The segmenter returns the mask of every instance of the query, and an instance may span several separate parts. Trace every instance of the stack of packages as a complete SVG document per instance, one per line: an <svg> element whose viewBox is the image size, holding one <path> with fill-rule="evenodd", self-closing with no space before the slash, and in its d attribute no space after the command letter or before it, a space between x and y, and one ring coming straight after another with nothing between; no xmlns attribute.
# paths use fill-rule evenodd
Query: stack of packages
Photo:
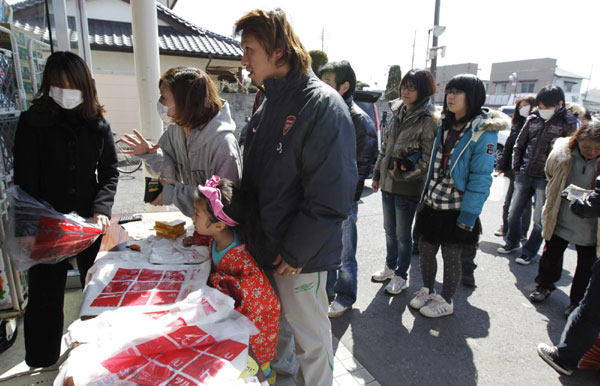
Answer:
<svg viewBox="0 0 600 386"><path fill-rule="evenodd" d="M185 234L186 232L184 228L186 222L182 220L175 220L170 222L164 221L156 221L154 228L156 231L157 236L165 237L171 239L176 239L180 236Z"/></svg>
<svg viewBox="0 0 600 386"><path fill-rule="evenodd" d="M106 385L110 384L131 385L230 385L259 384L255 377L240 377L247 364L249 336L259 332L248 319L234 310L233 299L210 287L204 287L189 295L186 299L159 311L141 312L130 306L104 312L92 319L73 323L69 328L66 339L70 347L74 347L67 360L62 366L53 385Z"/></svg>

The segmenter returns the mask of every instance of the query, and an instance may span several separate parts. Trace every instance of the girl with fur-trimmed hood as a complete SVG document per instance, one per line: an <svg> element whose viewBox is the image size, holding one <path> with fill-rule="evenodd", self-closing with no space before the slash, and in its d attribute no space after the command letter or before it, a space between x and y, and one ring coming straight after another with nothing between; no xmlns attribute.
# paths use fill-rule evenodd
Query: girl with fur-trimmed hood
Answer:
<svg viewBox="0 0 600 386"><path fill-rule="evenodd" d="M510 123L503 114L491 111L482 107L486 98L485 87L479 78L470 74L461 74L452 78L446 87L443 112L444 118L434 143L428 175L421 201L424 206L417 216L416 223L416 233L420 234L419 245L421 270L424 286L410 302L411 307L419 309L421 314L428 317L440 317L454 313L452 298L460 281L461 271L460 259L463 246L476 244L481 230L479 217L490 190L498 132L509 127ZM436 255L441 246L444 263L444 281L441 296L433 292L437 268Z"/></svg>
<svg viewBox="0 0 600 386"><path fill-rule="evenodd" d="M536 290L530 294L530 301L535 302L544 301L555 288L554 283L560 279L562 270L564 252L570 242L575 244L577 252L577 263L570 294L570 305L565 311L565 316L569 315L577 306L584 295L591 273L592 266L600 251L598 218L581 218L570 211L569 202L561 198L561 193L565 187L571 184L587 189L593 189L595 179L600 173L600 123L591 121L581 126L570 138L557 138L545 166L545 172L548 182L546 188L546 200L542 215L542 235L546 242L539 264L538 274L535 280L537 284Z"/></svg>

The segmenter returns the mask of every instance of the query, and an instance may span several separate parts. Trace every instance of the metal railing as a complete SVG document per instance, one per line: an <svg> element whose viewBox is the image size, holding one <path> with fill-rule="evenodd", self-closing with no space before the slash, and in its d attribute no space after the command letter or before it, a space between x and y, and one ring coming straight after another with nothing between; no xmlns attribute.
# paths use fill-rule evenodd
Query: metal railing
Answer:
<svg viewBox="0 0 600 386"><path fill-rule="evenodd" d="M34 58L33 46L35 44L44 48L49 49L52 47L50 45L37 39L29 38L27 45L27 49L29 57L29 62L32 84L32 94L35 94L39 88L38 81L38 73L40 76L40 85L41 83L41 75L43 72L45 64L45 59L39 58Z"/></svg>

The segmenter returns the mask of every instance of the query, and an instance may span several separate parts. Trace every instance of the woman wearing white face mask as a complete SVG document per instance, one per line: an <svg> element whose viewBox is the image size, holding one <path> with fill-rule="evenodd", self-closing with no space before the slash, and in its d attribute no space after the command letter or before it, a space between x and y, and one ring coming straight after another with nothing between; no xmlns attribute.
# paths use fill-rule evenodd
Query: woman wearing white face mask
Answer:
<svg viewBox="0 0 600 386"><path fill-rule="evenodd" d="M96 90L88 68L81 58L71 52L56 52L47 59L41 85L30 109L20 115L15 141L14 156L14 181L25 191L37 199L46 201L61 213L75 212L84 217L91 217L105 230L108 225L118 181L117 157L111 129L103 117L104 109L98 102ZM29 269L29 300L24 321L25 333L26 363L32 367L44 367L53 365L59 357L63 325L63 302L66 277L69 263L65 260L56 264L38 264ZM102 238L98 238L95 243L76 257L82 283L98 252ZM32 244L36 237L36 230L18 228L17 234L23 244Z"/></svg>
<svg viewBox="0 0 600 386"><path fill-rule="evenodd" d="M522 128L532 111L535 101L534 97L528 97L517 101L512 118L512 124L510 133L505 143L503 152L496 166L497 172L506 176L509 180L509 186L504 201L502 218L503 222L499 229L494 234L497 236L505 236L508 229L508 213L514 189L514 182L515 174L512 169L513 148L516 140ZM525 206L522 216L522 239L526 238L528 229L530 224L532 206L530 200L530 204Z"/></svg>
<svg viewBox="0 0 600 386"><path fill-rule="evenodd" d="M167 128L156 145L149 142L135 129L134 135L126 134L123 141L133 148L131 153L143 159L147 173L154 178L160 178L164 190L151 205L174 205L184 214L190 217L194 215L194 195L197 185L203 185L213 174L229 179L237 186L241 175L241 158L238 145L234 135L235 125L231 117L228 103L219 98L216 87L206 73L196 68L188 67L177 67L168 70L162 75L159 84L161 96L157 104L157 110Z"/></svg>
<svg viewBox="0 0 600 386"><path fill-rule="evenodd" d="M565 109L565 98L563 90L557 86L545 86L536 97L536 104L537 108L525 123L515 143L513 161L513 170L515 174L514 194L510 205L508 222L509 226L504 246L498 249L498 253L508 254L519 248L521 233L521 214L533 195L535 195L534 218L534 226L526 242L521 249L521 256L516 259L517 263L525 265L530 264L535 257L542 242L542 210L545 200L546 177L544 169L549 154L556 138L569 136L576 130L577 119Z"/></svg>

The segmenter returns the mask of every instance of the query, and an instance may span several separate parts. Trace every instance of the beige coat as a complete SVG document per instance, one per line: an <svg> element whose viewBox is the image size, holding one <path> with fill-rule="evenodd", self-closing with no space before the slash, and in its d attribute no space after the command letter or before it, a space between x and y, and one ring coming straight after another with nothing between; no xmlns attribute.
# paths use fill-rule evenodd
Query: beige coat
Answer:
<svg viewBox="0 0 600 386"><path fill-rule="evenodd" d="M542 236L547 241L551 239L555 229L562 198L561 193L566 187L569 174L573 166L574 160L571 149L568 148L569 137L562 137L556 139L545 165L545 172L548 182L546 188L546 199L542 214ZM600 217L598 221L597 248L597 255L600 256ZM597 171L600 166L600 159L596 165Z"/></svg>

